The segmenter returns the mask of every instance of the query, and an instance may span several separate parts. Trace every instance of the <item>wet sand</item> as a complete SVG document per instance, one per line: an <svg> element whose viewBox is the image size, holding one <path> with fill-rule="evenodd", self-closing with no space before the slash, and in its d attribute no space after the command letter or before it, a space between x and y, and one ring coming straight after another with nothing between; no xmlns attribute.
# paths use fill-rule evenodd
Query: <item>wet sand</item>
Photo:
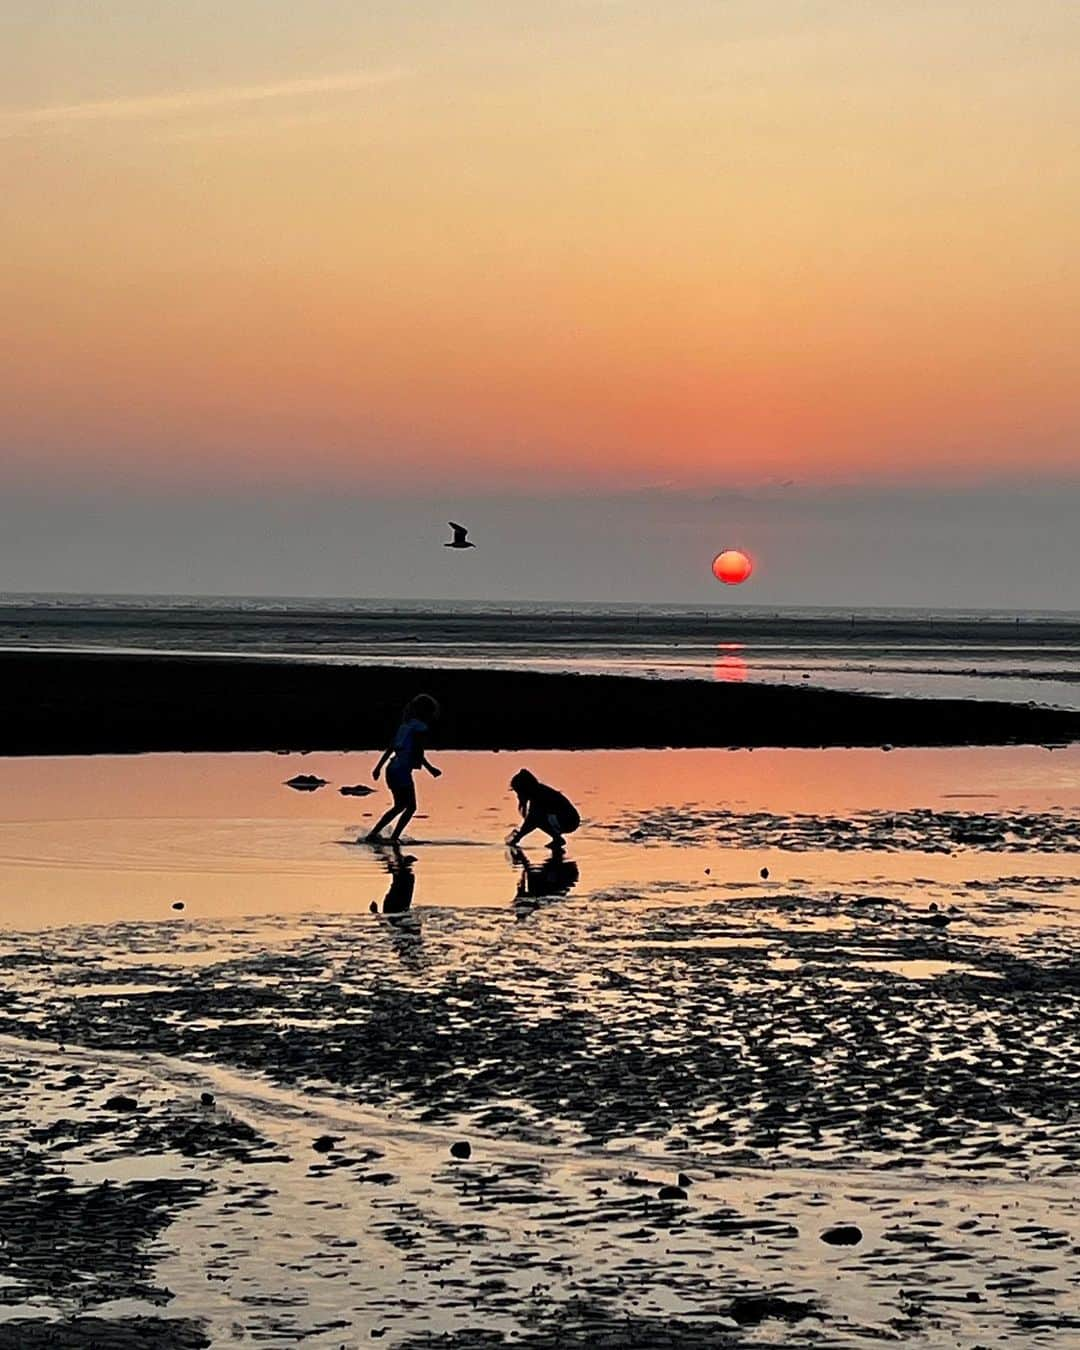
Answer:
<svg viewBox="0 0 1080 1350"><path fill-rule="evenodd" d="M811 688L537 672L336 665L256 658L0 651L0 673L19 694L19 713L0 728L0 755L54 755L122 752L341 749L381 746L396 723L406 691L424 689L439 699L445 712L435 738L441 747L470 749L664 747L934 745L1063 743L1080 739L1080 713L1025 704L955 699L903 699Z"/></svg>
<svg viewBox="0 0 1080 1350"><path fill-rule="evenodd" d="M529 757L552 780L577 789L587 821L559 867L538 847L510 857L495 842L509 821L495 790L515 765L496 755L449 755L413 844L414 901L403 914L380 913L390 878L385 855L350 844L348 832L382 804L331 795L362 777L357 757L74 761L62 794L53 762L2 765L11 827L0 841L3 1109L0 1113L0 1344L475 1347L640 1346L1069 1346L1080 1333L1076 1309L1080 1070L1080 858L1068 848L1080 809L1080 752L980 750L559 755ZM103 874L110 881L76 924L8 899L39 875L64 899ZM186 910L171 912L144 842L130 845L140 819L180 861ZM290 881L270 913L248 881L284 866ZM235 851L277 802L275 829L245 861ZM330 783L311 795L284 787L299 762ZM733 807L760 815L761 840L731 829ZM15 852L19 824L39 832Z"/></svg>

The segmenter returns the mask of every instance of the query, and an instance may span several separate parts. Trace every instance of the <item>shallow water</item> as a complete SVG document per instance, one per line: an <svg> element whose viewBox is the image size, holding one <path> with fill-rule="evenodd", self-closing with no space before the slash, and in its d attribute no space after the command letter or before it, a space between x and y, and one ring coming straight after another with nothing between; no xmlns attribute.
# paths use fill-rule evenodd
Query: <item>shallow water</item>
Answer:
<svg viewBox="0 0 1080 1350"><path fill-rule="evenodd" d="M415 883L414 906L509 907L547 857L540 835L526 841L526 859L512 857L502 842L517 820L508 778L526 760L540 777L563 788L579 805L586 822L566 854L579 873L571 888L581 897L619 894L659 903L674 894L775 893L777 887L902 887L916 880L948 887L1023 872L1031 877L1080 877L1080 857L1063 851L1062 836L1080 820L1080 750L1013 749L533 752L523 755L451 751L436 756L445 776L419 780L421 809L407 835ZM383 900L390 882L390 853L356 845L388 803L384 788L362 798L340 796L341 785L369 785L373 754L158 755L0 761L0 925L19 928L136 919L190 920L273 913L361 913ZM944 819L1033 815L1044 828L1021 853L1001 855L946 838L909 812L937 811ZM864 817L870 847L831 847L830 820ZM327 787L298 793L283 784L298 773L326 778ZM1075 903L1070 891L1056 902Z"/></svg>
<svg viewBox="0 0 1080 1350"><path fill-rule="evenodd" d="M696 607L519 604L511 608L480 603L160 597L22 597L0 595L0 649L195 653L386 665L572 671L739 682L796 683L897 696L988 699L1080 709L1080 615L1064 613L993 614L905 609L855 611L805 607L769 609L732 605L728 599Z"/></svg>
<svg viewBox="0 0 1080 1350"><path fill-rule="evenodd" d="M440 754L444 778L420 784L425 811L401 857L352 842L382 808L384 797L341 798L340 785L364 783L371 756L164 756L0 762L0 1223L0 1346L25 1344L27 1319L154 1319L148 1344L167 1346L207 1325L213 1343L463 1350L490 1345L769 1345L1064 1346L1080 1332L1070 1295L1078 1269L1080 1029L1076 935L1080 917L1080 750ZM506 781L522 761L572 795L586 820L561 860L537 845L513 855L499 842L515 820ZM840 1222L859 1226L856 1246L831 1246L821 1236ZM312 794L283 786L298 771L331 780ZM99 1243L114 1210L128 1239ZM465 1138L473 1156L455 1161L449 1145ZM660 1198L684 1172L683 1197Z"/></svg>

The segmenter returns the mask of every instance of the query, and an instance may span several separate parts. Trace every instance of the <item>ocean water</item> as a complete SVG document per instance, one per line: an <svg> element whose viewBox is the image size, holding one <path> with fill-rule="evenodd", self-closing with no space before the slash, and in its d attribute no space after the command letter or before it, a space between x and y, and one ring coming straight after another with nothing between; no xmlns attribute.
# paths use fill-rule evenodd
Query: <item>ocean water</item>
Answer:
<svg viewBox="0 0 1080 1350"><path fill-rule="evenodd" d="M0 649L155 651L361 663L547 670L738 682L799 683L892 696L980 698L1080 709L1080 613L933 610L657 606L470 602L253 597L0 595Z"/></svg>

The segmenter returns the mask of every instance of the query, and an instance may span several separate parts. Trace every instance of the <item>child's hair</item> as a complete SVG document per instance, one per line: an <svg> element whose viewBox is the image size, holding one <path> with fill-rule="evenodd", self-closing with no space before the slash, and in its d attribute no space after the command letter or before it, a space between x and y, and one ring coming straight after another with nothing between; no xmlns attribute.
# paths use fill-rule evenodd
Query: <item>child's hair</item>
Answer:
<svg viewBox="0 0 1080 1350"><path fill-rule="evenodd" d="M402 715L402 722L415 718L422 721L431 726L440 717L440 707L438 703L432 696L425 694L419 694L410 700L403 710Z"/></svg>
<svg viewBox="0 0 1080 1350"><path fill-rule="evenodd" d="M529 801L538 785L538 781L532 773L526 769L520 769L510 781L510 787L517 794L520 814L524 818L527 813Z"/></svg>

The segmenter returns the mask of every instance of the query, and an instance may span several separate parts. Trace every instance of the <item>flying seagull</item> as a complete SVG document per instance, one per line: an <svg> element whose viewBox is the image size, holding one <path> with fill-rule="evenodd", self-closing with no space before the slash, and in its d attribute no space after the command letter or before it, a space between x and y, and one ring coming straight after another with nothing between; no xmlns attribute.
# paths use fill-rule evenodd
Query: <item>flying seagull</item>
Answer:
<svg viewBox="0 0 1080 1350"><path fill-rule="evenodd" d="M476 545L468 541L467 537L468 533L468 529L460 524L453 522L448 522L453 532L453 539L444 544L445 547L456 549L476 548Z"/></svg>

